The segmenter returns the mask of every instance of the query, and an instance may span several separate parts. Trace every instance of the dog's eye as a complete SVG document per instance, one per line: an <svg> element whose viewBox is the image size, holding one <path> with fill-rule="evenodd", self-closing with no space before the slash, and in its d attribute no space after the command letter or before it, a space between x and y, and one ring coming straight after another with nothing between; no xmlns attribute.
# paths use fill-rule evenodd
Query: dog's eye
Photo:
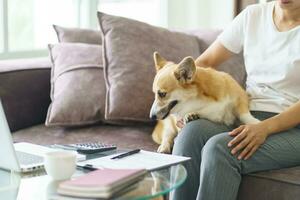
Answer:
<svg viewBox="0 0 300 200"><path fill-rule="evenodd" d="M158 91L158 95L160 98L164 98L165 97L167 93L165 92Z"/></svg>

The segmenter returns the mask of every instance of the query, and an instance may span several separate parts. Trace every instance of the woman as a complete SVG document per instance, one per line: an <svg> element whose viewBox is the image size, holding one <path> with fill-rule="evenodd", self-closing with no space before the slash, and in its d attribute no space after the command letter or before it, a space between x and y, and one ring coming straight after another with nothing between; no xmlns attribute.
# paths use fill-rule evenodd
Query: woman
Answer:
<svg viewBox="0 0 300 200"><path fill-rule="evenodd" d="M262 121L257 124L240 126L236 128L214 123L204 119L193 121L184 126L174 145L173 154L178 155L191 156L192 160L186 164L188 175L186 182L177 190L173 194L173 199L191 200L195 199L202 200L236 200L242 175L243 174L266 170L285 168L300 165L300 107L300 0L278 0L272 2L250 6L235 18L231 24L218 38L196 61L197 66L210 66L215 67L227 60L233 55L243 50L247 75L247 91L250 96L250 109L255 117ZM179 122L177 126L183 126Z"/></svg>

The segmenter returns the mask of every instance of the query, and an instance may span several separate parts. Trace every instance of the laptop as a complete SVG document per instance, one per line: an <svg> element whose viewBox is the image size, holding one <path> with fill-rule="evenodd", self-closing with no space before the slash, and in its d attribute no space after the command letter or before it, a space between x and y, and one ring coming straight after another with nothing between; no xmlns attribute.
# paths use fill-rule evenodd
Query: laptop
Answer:
<svg viewBox="0 0 300 200"><path fill-rule="evenodd" d="M13 144L12 136L7 122L2 104L0 99L0 154L2 157L0 160L0 168L7 170L10 170L18 172L29 172L33 171L38 170L44 167L44 161L43 157L47 152L58 151L55 149L43 146L24 142L20 143ZM77 154L77 160L80 161L85 160L86 156L85 155Z"/></svg>

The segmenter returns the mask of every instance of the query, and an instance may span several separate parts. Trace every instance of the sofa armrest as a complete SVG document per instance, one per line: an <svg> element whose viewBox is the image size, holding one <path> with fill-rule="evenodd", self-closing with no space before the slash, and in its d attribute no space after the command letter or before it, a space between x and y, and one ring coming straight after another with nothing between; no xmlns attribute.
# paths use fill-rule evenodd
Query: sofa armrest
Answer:
<svg viewBox="0 0 300 200"><path fill-rule="evenodd" d="M48 107L50 103L50 78L51 64L49 58L40 58L36 59L28 59L5 61L0 61L0 98L2 102L8 123L12 132L24 128L44 122L46 117Z"/></svg>

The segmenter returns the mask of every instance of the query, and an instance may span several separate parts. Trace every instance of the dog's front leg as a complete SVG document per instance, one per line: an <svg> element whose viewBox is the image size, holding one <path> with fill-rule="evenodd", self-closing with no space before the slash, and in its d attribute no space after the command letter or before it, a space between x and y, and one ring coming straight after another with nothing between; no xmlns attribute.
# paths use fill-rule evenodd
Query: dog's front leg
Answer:
<svg viewBox="0 0 300 200"><path fill-rule="evenodd" d="M157 152L162 153L171 153L172 148L174 143L174 139L177 135L177 132L172 131L167 133L167 132L163 134L163 136L161 144L158 148Z"/></svg>
<svg viewBox="0 0 300 200"><path fill-rule="evenodd" d="M201 117L201 115L200 114L196 112L191 112L193 113L189 113L185 114L184 119L183 117L184 124L187 124L189 122L200 119Z"/></svg>
<svg viewBox="0 0 300 200"><path fill-rule="evenodd" d="M171 153L172 148L174 143L174 139L177 135L179 130L178 129L176 126L176 118L171 116L162 121L164 122L164 128L163 128L161 145L158 148L157 152L162 153Z"/></svg>

